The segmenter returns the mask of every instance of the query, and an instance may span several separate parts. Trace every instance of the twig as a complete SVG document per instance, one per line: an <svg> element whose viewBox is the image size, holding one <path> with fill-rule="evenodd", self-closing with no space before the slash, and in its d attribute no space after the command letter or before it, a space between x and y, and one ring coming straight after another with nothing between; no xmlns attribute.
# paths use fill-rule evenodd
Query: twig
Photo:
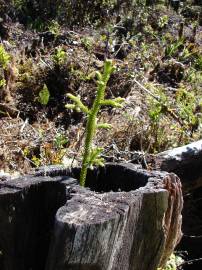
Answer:
<svg viewBox="0 0 202 270"><path fill-rule="evenodd" d="M201 258L189 260L187 261L183 261L179 266L178 264L177 269L179 269L183 266L187 264L193 264L193 263L198 261L202 261L202 256Z"/></svg>
<svg viewBox="0 0 202 270"><path fill-rule="evenodd" d="M202 238L202 235L194 236L196 235L189 235L183 234L183 237L194 238Z"/></svg>
<svg viewBox="0 0 202 270"><path fill-rule="evenodd" d="M21 128L20 129L20 133L22 133L25 127L28 123L28 119L29 120L27 117L23 124Z"/></svg>
<svg viewBox="0 0 202 270"><path fill-rule="evenodd" d="M133 79L133 83L134 82L143 90L155 99L160 102L160 98L152 93L151 91L146 88L135 79Z"/></svg>

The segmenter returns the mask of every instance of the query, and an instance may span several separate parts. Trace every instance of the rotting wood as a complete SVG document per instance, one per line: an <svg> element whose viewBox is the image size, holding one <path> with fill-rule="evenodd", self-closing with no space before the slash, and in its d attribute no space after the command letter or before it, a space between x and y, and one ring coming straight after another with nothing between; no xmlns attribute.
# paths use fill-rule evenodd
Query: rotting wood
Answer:
<svg viewBox="0 0 202 270"><path fill-rule="evenodd" d="M132 164L107 164L105 167L89 171L87 184L90 188L82 188L78 185L76 180L65 175L59 177L55 176L51 177L27 177L17 180L0 183L0 270L25 270L29 269L38 270L88 270L156 270L157 266L163 265L181 238L181 220L182 200L181 185L179 179L176 175L162 172L150 172L142 169ZM75 177L80 172L75 168L70 174ZM52 241L49 240L52 231Z"/></svg>
<svg viewBox="0 0 202 270"><path fill-rule="evenodd" d="M66 187L61 183L62 177L53 179L45 177L31 177L29 176L0 183L0 270L26 270L30 269L35 270L44 270L52 230L54 222L54 217L58 208L66 202ZM73 181L68 182L73 184Z"/></svg>

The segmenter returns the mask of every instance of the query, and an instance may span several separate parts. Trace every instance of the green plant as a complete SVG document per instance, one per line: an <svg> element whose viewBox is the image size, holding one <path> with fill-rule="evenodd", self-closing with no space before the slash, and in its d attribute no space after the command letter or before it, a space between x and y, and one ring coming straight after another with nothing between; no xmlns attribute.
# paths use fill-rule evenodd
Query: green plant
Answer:
<svg viewBox="0 0 202 270"><path fill-rule="evenodd" d="M93 38L85 36L82 38L81 37L81 42L87 51L91 51L93 46Z"/></svg>
<svg viewBox="0 0 202 270"><path fill-rule="evenodd" d="M75 76L76 78L77 79L82 81L86 81L91 79L90 75L88 75L81 69L77 69L79 68L74 67L74 65L72 65L70 71L71 75Z"/></svg>
<svg viewBox="0 0 202 270"><path fill-rule="evenodd" d="M164 88L155 86L149 83L150 88L152 92L147 99L148 108L148 112L150 119L150 124L148 129L151 137L150 144L150 149L154 152L159 151L165 148L165 145L170 146L174 146L176 147L182 144L186 144L191 140L200 138L201 130L202 117L201 110L201 95L194 91L188 90L182 85L176 91L175 100L171 99L166 93Z"/></svg>
<svg viewBox="0 0 202 270"><path fill-rule="evenodd" d="M8 65L9 61L10 63L10 59L11 57L10 56L5 50L3 45L0 45L0 67L3 67L1 68L6 69Z"/></svg>
<svg viewBox="0 0 202 270"><path fill-rule="evenodd" d="M63 48L62 47L58 47L60 48L57 48L55 54L54 53L53 58L54 62L58 65L60 65L64 64L67 59L67 55Z"/></svg>
<svg viewBox="0 0 202 270"><path fill-rule="evenodd" d="M39 167L40 166L42 162L40 158L39 158L34 155L33 156L31 159L31 160L33 163L35 167Z"/></svg>
<svg viewBox="0 0 202 270"><path fill-rule="evenodd" d="M165 52L165 56L168 57L174 57L178 51L180 47L184 45L184 40L180 38L180 39L175 40L177 41L172 41L166 45Z"/></svg>
<svg viewBox="0 0 202 270"><path fill-rule="evenodd" d="M199 90L200 86L201 84L202 86L202 69L201 71L197 71L195 68L191 67L189 67L186 71L186 80L191 83L196 85L196 86ZM194 88L193 85L192 87Z"/></svg>
<svg viewBox="0 0 202 270"><path fill-rule="evenodd" d="M0 45L0 68L3 68L1 69L6 70L10 61L11 56L10 58L10 56L5 50L3 45ZM4 78L3 72L1 77L0 75L0 88L5 86L6 84L6 80Z"/></svg>
<svg viewBox="0 0 202 270"><path fill-rule="evenodd" d="M22 9L25 1L23 0L13 0L14 7L17 9Z"/></svg>
<svg viewBox="0 0 202 270"><path fill-rule="evenodd" d="M28 17L27 23L29 27L29 28L34 29L38 31L44 31L46 28L46 24L43 19L38 17L38 18L33 19L30 17Z"/></svg>
<svg viewBox="0 0 202 270"><path fill-rule="evenodd" d="M165 27L168 23L169 19L170 18L166 15L164 15L160 17L158 22L158 26L161 28Z"/></svg>
<svg viewBox="0 0 202 270"><path fill-rule="evenodd" d="M50 95L49 91L45 83L42 89L39 93L38 100L41 105L47 105L49 101Z"/></svg>
<svg viewBox="0 0 202 270"><path fill-rule="evenodd" d="M169 101L167 96L164 92L164 89L160 87L160 88L155 87L151 85L150 84L150 88L152 88L155 94L156 98L152 97L154 96L149 96L148 99L148 109L149 107L148 114L150 119L150 123L149 128L151 136L151 140L150 147L153 152L158 152L161 148L161 146L165 144L164 143L166 135L165 127L162 125L163 119L167 113L167 112L169 105Z"/></svg>
<svg viewBox="0 0 202 270"><path fill-rule="evenodd" d="M177 270L177 267L181 265L183 263L183 259L179 256L174 255L176 254L171 254L171 255L164 268L159 268L156 270Z"/></svg>
<svg viewBox="0 0 202 270"><path fill-rule="evenodd" d="M5 79L0 79L0 88L5 86L6 84L6 83Z"/></svg>
<svg viewBox="0 0 202 270"><path fill-rule="evenodd" d="M159 95L158 96L158 99L154 99L153 97L149 97L149 116L153 123L157 123L160 119L160 117L166 113L166 109L168 105L168 98L164 92L163 89L159 88L157 90L156 88L155 94Z"/></svg>
<svg viewBox="0 0 202 270"><path fill-rule="evenodd" d="M195 66L198 70L202 71L202 54L198 55L198 56L195 61Z"/></svg>
<svg viewBox="0 0 202 270"><path fill-rule="evenodd" d="M196 105L200 103L197 99L196 94L195 96L194 92L189 91L188 92L186 88L182 87L178 89L178 90L176 93L176 99L178 110L178 114L183 121L184 127L184 129L191 133L191 135L193 131L198 128L199 124L202 120L202 116L199 114L195 113L196 109Z"/></svg>
<svg viewBox="0 0 202 270"><path fill-rule="evenodd" d="M58 22L54 20L52 20L48 25L48 30L56 36L58 36L60 33L60 26Z"/></svg>
<svg viewBox="0 0 202 270"><path fill-rule="evenodd" d="M57 133L55 138L54 140L54 144L57 149L62 149L68 142L68 140L65 135L61 134L62 133Z"/></svg>
<svg viewBox="0 0 202 270"><path fill-rule="evenodd" d="M113 65L111 60L106 60L104 66L104 70L102 75L99 71L96 72L97 80L97 91L95 99L91 108L90 109L82 103L79 96L75 96L69 93L68 96L73 102L73 104L66 104L66 108L84 112L87 116L87 120L86 131L84 151L81 171L80 176L80 185L85 186L86 177L87 173L87 168L94 165L98 165L103 166L104 160L100 156L102 149L98 147L93 149L93 140L96 133L97 128L107 128L105 129L111 128L111 124L103 123L97 124L97 115L100 110L101 106L105 106L107 105L115 107L122 107L122 103L124 99L119 97L114 99L104 99L107 83L111 75L115 68Z"/></svg>

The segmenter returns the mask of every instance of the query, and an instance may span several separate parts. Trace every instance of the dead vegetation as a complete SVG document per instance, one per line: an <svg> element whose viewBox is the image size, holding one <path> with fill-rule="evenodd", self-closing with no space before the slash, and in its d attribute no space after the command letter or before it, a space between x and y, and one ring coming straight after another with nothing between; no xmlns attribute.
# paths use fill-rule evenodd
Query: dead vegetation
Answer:
<svg viewBox="0 0 202 270"><path fill-rule="evenodd" d="M101 2L95 7L95 14L100 14L100 7L104 16L94 18L87 8L79 16L85 20L80 20L68 22L61 19L69 17L52 8L53 13L41 13L42 9L41 5L29 7L20 5L21 1L16 1L15 6L9 6L9 2L0 1L1 10L0 15L0 25L1 47L4 51L0 60L0 80L2 84L0 90L0 169L9 172L17 171L22 174L29 172L33 167L49 164L68 163L73 158L80 162L83 146L84 128L86 120L82 113L78 113L64 109L68 99L66 93L79 94L86 104L90 105L94 97L96 85L92 73L102 69L104 59L111 58L117 67L115 73L111 76L107 90L107 97L111 98L120 96L126 99L124 108L120 110L110 108L101 110L100 119L113 125L113 129L109 131L99 131L95 144L104 147L104 156L107 161L131 160L136 150L151 154L201 138L202 134L201 124L202 120L202 67L201 48L202 42L201 7L196 8L189 5L184 5L178 14L171 9L162 5L150 7L136 5L131 12L123 0L121 6L111 5L102 7ZM48 88L49 96L47 104L43 104L39 97L44 86ZM9 55L9 62L3 67L1 60L5 58L5 53ZM26 21L31 10L36 11L30 21ZM22 11L28 13L27 17L21 17ZM48 17L47 23L43 24L44 16Z"/></svg>

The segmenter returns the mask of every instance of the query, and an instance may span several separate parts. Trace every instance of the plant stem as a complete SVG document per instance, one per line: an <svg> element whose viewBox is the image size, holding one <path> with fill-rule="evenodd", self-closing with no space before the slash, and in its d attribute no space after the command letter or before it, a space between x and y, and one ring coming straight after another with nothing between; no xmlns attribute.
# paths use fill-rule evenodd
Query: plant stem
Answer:
<svg viewBox="0 0 202 270"><path fill-rule="evenodd" d="M111 71L112 73L113 67L111 61L107 60L104 67L104 72L100 79L99 77L98 80L97 93L92 107L88 114L86 130L85 145L84 153L83 158L81 171L80 176L80 184L81 186L85 186L85 184L89 162L92 146L94 136L96 132L97 124L97 115L99 111L101 106L101 102L104 100L104 96L107 83L110 77Z"/></svg>
<svg viewBox="0 0 202 270"><path fill-rule="evenodd" d="M110 106L118 108L122 107L121 103L125 100L120 97L113 99L104 99L105 92L107 83L109 79L111 74L115 69L111 60L106 60L104 64L104 70L102 74L98 71L96 72L97 78L97 91L96 96L91 109L84 105L79 96L75 96L69 93L66 95L74 102L70 104L66 104L66 109L74 109L77 111L81 111L87 115L87 120L85 141L83 158L80 176L80 185L85 186L87 171L88 167L95 165L104 166L104 160L100 156L102 149L97 147L93 150L93 140L96 133L96 128L103 128L107 129L111 128L111 125L107 123L97 123L97 115L102 105L103 106Z"/></svg>

